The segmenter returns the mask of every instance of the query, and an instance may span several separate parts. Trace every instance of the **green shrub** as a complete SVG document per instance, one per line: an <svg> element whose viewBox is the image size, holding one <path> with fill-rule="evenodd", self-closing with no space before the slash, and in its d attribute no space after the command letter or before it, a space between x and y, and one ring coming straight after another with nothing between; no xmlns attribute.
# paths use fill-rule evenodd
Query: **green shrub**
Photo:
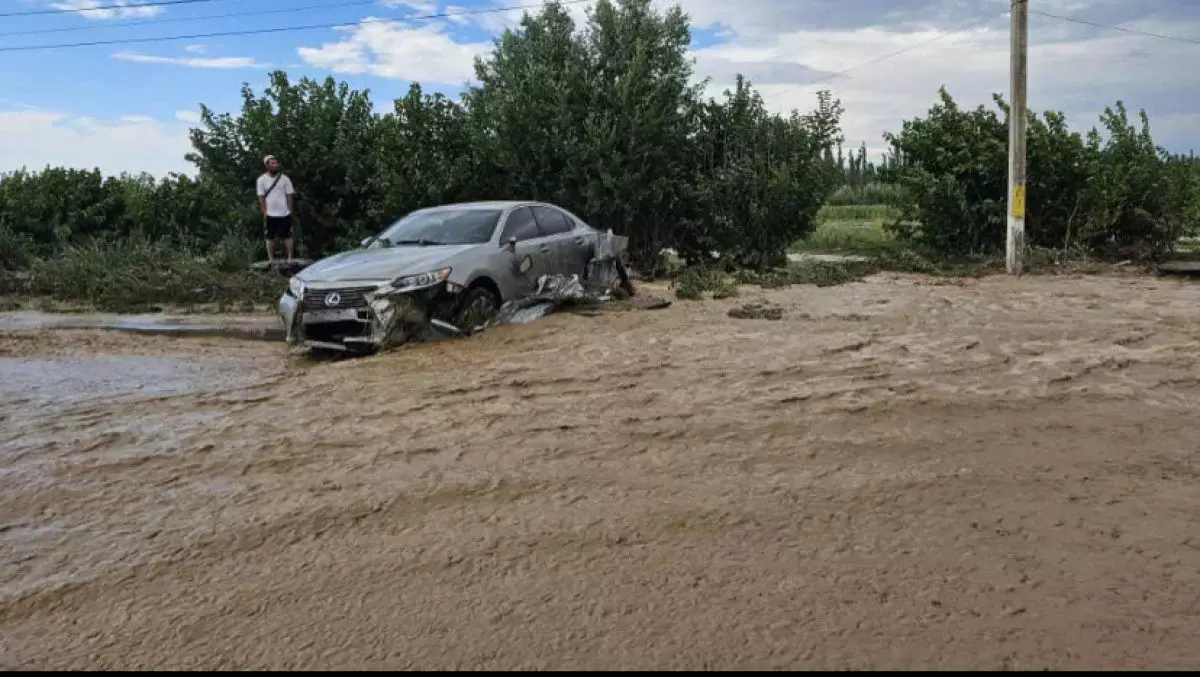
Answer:
<svg viewBox="0 0 1200 677"><path fill-rule="evenodd" d="M35 244L32 238L23 233L17 233L5 226L0 226L0 271L13 271L26 269L35 256Z"/></svg>
<svg viewBox="0 0 1200 677"><path fill-rule="evenodd" d="M68 246L52 257L34 261L23 291L64 300L86 301L99 309L119 312L140 310L167 304L273 302L286 286L286 280L277 275L246 270L226 273L187 250L174 247L167 241L152 242L134 239L123 241L96 240L84 245Z"/></svg>
<svg viewBox="0 0 1200 677"><path fill-rule="evenodd" d="M682 300L700 300L704 293L720 289L727 285L726 276L724 272L716 268L698 265L694 265L685 268L678 273L674 279L675 293L676 297Z"/></svg>
<svg viewBox="0 0 1200 677"><path fill-rule="evenodd" d="M1026 209L1026 247L1068 249L1078 246L1102 256L1127 256L1130 251L1145 251L1155 256L1170 250L1181 235L1195 229L1200 218L1200 165L1190 159L1173 157L1154 145L1145 113L1140 114L1140 125L1132 124L1122 102L1100 116L1106 134L1093 130L1085 137L1070 130L1062 113L1029 116L1028 149L1029 178ZM888 136L898 158L887 174L904 188L892 204L901 211L901 218L890 226L901 240L947 257L986 255L1004 250L1006 237L1008 105L996 94L996 111L981 107L965 111L943 88L939 103L930 109L927 118L904 121L902 131Z"/></svg>

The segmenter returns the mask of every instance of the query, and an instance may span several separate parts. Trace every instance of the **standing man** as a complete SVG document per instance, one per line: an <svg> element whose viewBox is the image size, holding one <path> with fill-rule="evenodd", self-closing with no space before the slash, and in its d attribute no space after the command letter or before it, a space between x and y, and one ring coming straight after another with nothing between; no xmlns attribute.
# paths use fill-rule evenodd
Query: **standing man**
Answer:
<svg viewBox="0 0 1200 677"><path fill-rule="evenodd" d="M258 200L264 221L264 236L266 243L269 262L274 263L274 250L278 240L283 239L288 259L294 259L292 225L295 197L295 190L290 178L280 172L278 159L269 154L264 160L267 171L258 177L256 184Z"/></svg>

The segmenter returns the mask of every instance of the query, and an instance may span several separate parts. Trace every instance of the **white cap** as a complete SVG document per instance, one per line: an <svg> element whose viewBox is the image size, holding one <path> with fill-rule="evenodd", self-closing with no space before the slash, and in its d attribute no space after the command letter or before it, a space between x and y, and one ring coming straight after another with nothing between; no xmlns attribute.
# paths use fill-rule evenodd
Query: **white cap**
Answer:
<svg viewBox="0 0 1200 677"><path fill-rule="evenodd" d="M263 159L264 165L269 164L269 161L273 159L277 159L272 155L268 155Z"/></svg>

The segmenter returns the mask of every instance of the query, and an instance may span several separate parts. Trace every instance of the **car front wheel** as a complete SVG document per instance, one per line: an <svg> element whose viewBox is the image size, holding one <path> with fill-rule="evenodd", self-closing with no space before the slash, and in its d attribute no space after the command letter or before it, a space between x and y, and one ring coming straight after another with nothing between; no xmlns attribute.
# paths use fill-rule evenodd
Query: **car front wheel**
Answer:
<svg viewBox="0 0 1200 677"><path fill-rule="evenodd" d="M498 301L490 291L481 287L475 287L466 293L454 318L454 323L461 331L469 333L486 324L495 314L499 307Z"/></svg>

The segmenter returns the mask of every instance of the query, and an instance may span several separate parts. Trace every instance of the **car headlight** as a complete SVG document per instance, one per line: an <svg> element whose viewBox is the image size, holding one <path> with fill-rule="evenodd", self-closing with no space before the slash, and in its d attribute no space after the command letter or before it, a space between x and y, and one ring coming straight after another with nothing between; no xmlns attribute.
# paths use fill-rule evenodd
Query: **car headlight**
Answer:
<svg viewBox="0 0 1200 677"><path fill-rule="evenodd" d="M443 282L448 278L451 272L451 268L444 268L442 269L419 274L399 277L391 283L392 287L399 290L412 290L425 288L434 286Z"/></svg>
<svg viewBox="0 0 1200 677"><path fill-rule="evenodd" d="M297 277L292 277L289 281L289 289L292 295L299 299L303 297L305 289L304 282Z"/></svg>

